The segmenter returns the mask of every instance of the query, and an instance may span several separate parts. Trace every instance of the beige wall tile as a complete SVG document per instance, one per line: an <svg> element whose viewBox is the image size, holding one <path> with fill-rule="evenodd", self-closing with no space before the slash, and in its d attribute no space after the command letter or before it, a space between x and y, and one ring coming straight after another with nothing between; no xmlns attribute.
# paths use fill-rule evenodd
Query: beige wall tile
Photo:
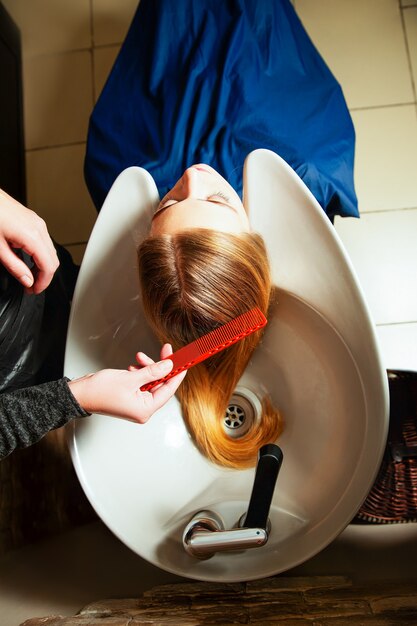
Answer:
<svg viewBox="0 0 417 626"><path fill-rule="evenodd" d="M417 248L416 244L417 224L417 209L413 210L391 211L363 215L360 220L349 218L337 218L335 226L352 260L374 319L377 324L391 324L417 321L417 291L416 287L417 265Z"/></svg>
<svg viewBox="0 0 417 626"><path fill-rule="evenodd" d="M119 44L115 46L108 46L100 48L95 48L93 52L94 58L94 91L96 100L97 100L103 88L112 68L120 48Z"/></svg>
<svg viewBox="0 0 417 626"><path fill-rule="evenodd" d="M54 55L43 55L24 59L24 100L25 122L25 140L27 149L85 141L89 116L93 106L92 83L91 52L73 52Z"/></svg>
<svg viewBox="0 0 417 626"><path fill-rule="evenodd" d="M27 55L56 52L69 51L91 47L90 0L2 0L5 7L21 30L23 53Z"/></svg>
<svg viewBox="0 0 417 626"><path fill-rule="evenodd" d="M401 6L406 7L413 6L417 6L417 0L401 0Z"/></svg>
<svg viewBox="0 0 417 626"><path fill-rule="evenodd" d="M360 212L368 211L417 207L417 118L415 105L402 106L353 111L352 116L357 134L355 168L355 180L359 201Z"/></svg>
<svg viewBox="0 0 417 626"><path fill-rule="evenodd" d="M404 21L406 30L406 34L408 43L412 68L414 85L417 90L417 5L415 8L411 8L405 11L404 12Z"/></svg>
<svg viewBox="0 0 417 626"><path fill-rule="evenodd" d="M96 218L96 213L84 182L83 173L83 163L85 152L85 144L74 146L67 146L28 152L26 156L28 195L28 206L44 218L51 234L60 244L66 244L83 242L87 241Z"/></svg>
<svg viewBox="0 0 417 626"><path fill-rule="evenodd" d="M414 101L398 0L296 0L296 10L312 39L343 88L349 107L353 108L405 103Z"/></svg>
<svg viewBox="0 0 417 626"><path fill-rule="evenodd" d="M400 324L378 325L376 329L384 365L388 369L400 369L413 371L417 371L417 323L411 323L407 324Z"/></svg>
<svg viewBox="0 0 417 626"><path fill-rule="evenodd" d="M92 0L93 12L93 37L95 46L116 43L122 43L125 37L136 9L139 4L139 0L119 0L116 2L113 0Z"/></svg>

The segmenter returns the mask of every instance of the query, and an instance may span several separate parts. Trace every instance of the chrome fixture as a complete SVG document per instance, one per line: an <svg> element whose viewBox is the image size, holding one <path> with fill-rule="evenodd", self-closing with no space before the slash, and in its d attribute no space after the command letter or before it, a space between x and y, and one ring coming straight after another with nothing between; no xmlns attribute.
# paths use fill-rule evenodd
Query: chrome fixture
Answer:
<svg viewBox="0 0 417 626"><path fill-rule="evenodd" d="M223 428L225 433L231 438L235 439L244 436L261 419L262 411L262 406L260 401L256 395L248 389L238 387L232 396L227 407L223 421Z"/></svg>
<svg viewBox="0 0 417 626"><path fill-rule="evenodd" d="M283 455L281 450L276 444L267 444L260 449L253 487L247 513L242 515L236 526L230 529L225 529L222 518L215 512L208 510L201 510L195 514L186 527L183 534L183 546L189 555L199 559L209 559L217 552L248 549L262 546L267 543L270 531L270 525L268 517L277 478L282 463Z"/></svg>

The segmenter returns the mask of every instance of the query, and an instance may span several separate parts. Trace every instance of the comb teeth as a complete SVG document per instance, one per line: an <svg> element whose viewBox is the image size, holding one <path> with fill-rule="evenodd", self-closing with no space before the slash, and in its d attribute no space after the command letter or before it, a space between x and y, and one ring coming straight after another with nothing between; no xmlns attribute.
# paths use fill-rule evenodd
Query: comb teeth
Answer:
<svg viewBox="0 0 417 626"><path fill-rule="evenodd" d="M240 315L227 323L195 340L195 344L201 354L213 354L229 346L259 329L263 327L266 323L266 318L258 308L254 308Z"/></svg>
<svg viewBox="0 0 417 626"><path fill-rule="evenodd" d="M169 374L163 378L146 384L141 386L141 391L145 391L150 390L157 385L168 380L177 374L199 363L237 342L266 325L267 321L264 315L257 307L242 314L225 324L201 337L180 349L173 354L166 358L173 360L173 368Z"/></svg>

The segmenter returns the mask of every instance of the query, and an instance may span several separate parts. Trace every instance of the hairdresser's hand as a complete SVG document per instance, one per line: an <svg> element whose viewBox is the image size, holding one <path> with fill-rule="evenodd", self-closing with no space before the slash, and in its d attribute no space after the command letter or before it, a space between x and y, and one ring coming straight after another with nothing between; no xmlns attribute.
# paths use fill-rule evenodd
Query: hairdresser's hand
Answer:
<svg viewBox="0 0 417 626"><path fill-rule="evenodd" d="M57 254L44 221L35 213L22 205L0 189L0 261L5 267L26 289L28 293L41 293L50 283L59 264ZM32 270L14 253L13 248L19 248L23 250L32 258L35 265Z"/></svg>
<svg viewBox="0 0 417 626"><path fill-rule="evenodd" d="M163 377L171 371L173 364L169 359L155 363L148 357L142 353L138 353L137 360L139 365L145 361L147 366L141 367L132 366L127 370L115 370L107 369L69 382L70 389L80 405L89 413L99 413L114 416L141 423L145 422L173 396L185 376L185 372L181 373L151 391L141 392L140 387L145 384ZM161 358L167 357L173 350L166 343L161 352Z"/></svg>

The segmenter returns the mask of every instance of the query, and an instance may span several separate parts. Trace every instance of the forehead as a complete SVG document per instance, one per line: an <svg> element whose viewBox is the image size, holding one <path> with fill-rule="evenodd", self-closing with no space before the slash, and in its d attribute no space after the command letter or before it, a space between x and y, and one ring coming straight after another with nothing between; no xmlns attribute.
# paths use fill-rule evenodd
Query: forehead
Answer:
<svg viewBox="0 0 417 626"><path fill-rule="evenodd" d="M240 232L244 230L241 217L233 208L223 204L206 200L186 199L168 206L159 211L152 223L151 230L151 234L171 234L189 228L210 228L223 231L232 232Z"/></svg>

